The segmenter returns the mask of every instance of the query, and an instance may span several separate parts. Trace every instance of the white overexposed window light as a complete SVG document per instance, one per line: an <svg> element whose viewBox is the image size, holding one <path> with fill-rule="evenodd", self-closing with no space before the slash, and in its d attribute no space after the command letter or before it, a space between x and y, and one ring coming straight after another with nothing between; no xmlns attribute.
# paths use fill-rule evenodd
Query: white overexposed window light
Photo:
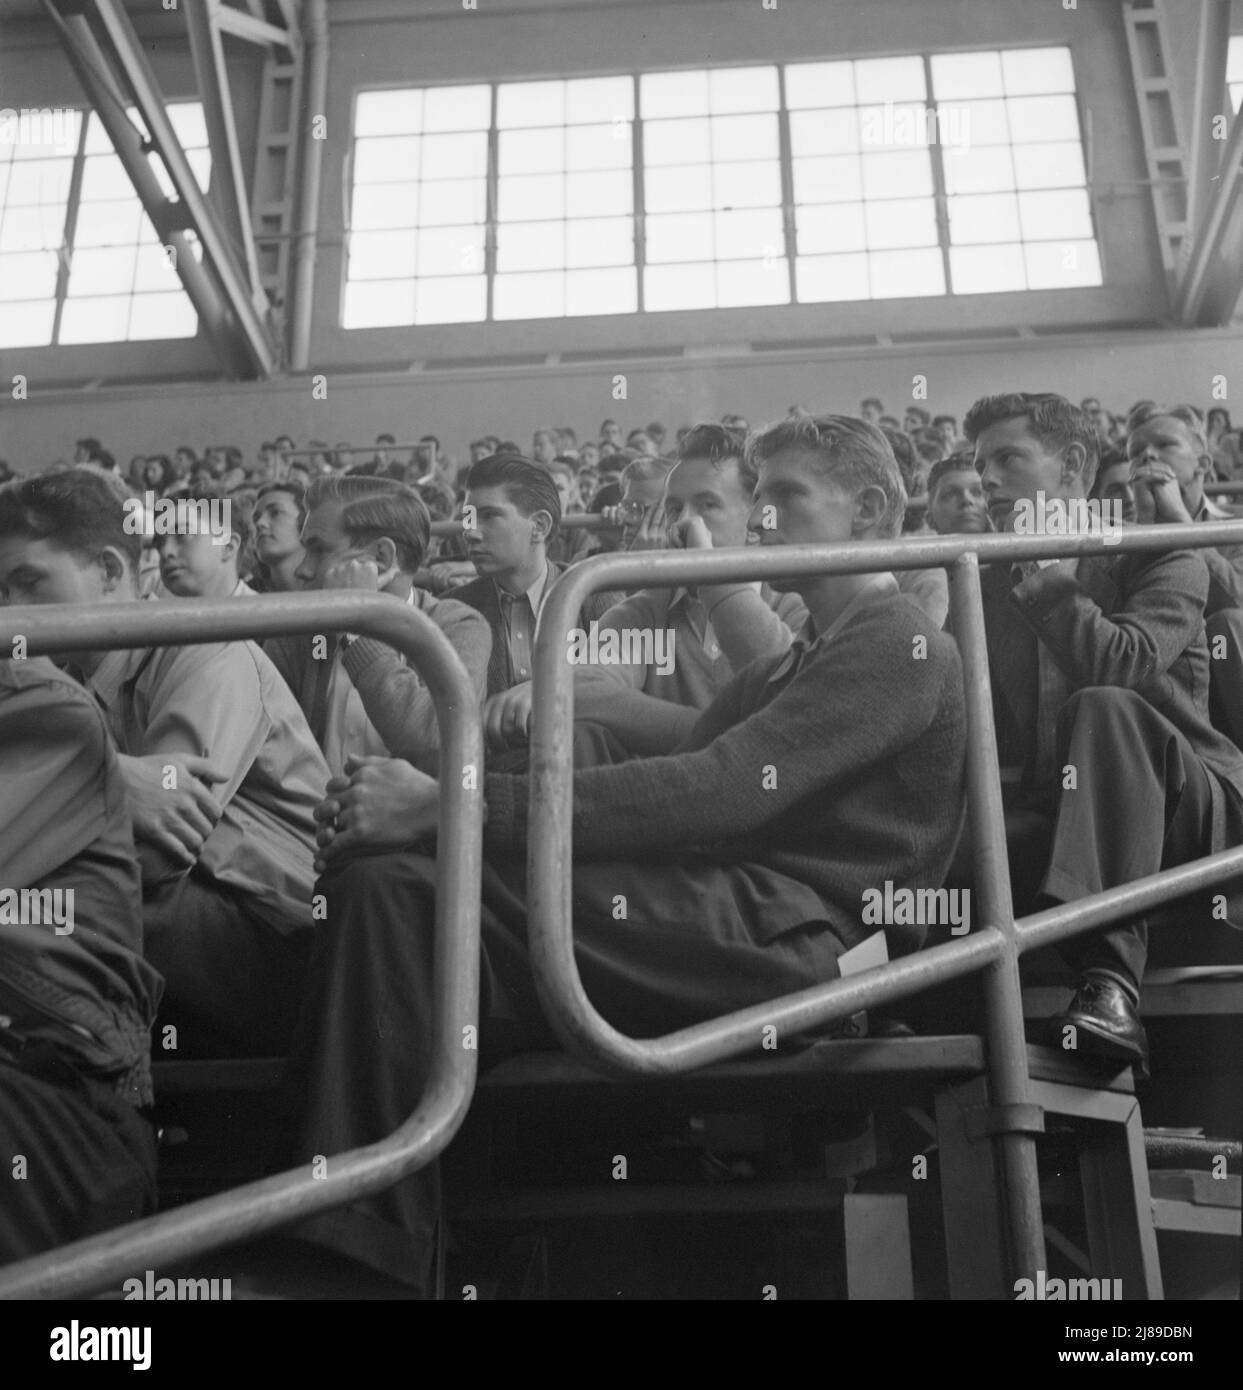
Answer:
<svg viewBox="0 0 1243 1390"><path fill-rule="evenodd" d="M939 295L946 293L942 254L939 247L932 163L927 137L925 71L921 57L911 57L788 65L785 72L796 223L797 294L800 302Z"/></svg>
<svg viewBox="0 0 1243 1390"><path fill-rule="evenodd" d="M18 121L7 126L0 144L0 347L51 345L56 315L58 282L74 164L80 142L81 113L61 111L55 127L46 131L28 123L24 129Z"/></svg>
<svg viewBox="0 0 1243 1390"><path fill-rule="evenodd" d="M97 115L91 113L87 123L80 195L77 204L67 289L58 339L61 344L182 338L196 335L198 318L177 274L170 248L163 247ZM212 160L201 106L197 101L168 104L167 114L201 190L208 190ZM162 159L153 152L148 157L164 192L171 197L175 190ZM185 234L196 257L202 251L192 233ZM142 129L142 120L135 109L126 114Z"/></svg>
<svg viewBox="0 0 1243 1390"><path fill-rule="evenodd" d="M1070 50L1059 47L932 55L930 62L945 181L951 287L955 294L1084 287L1102 284L1101 266L1091 213Z"/></svg>
<svg viewBox="0 0 1243 1390"><path fill-rule="evenodd" d="M1236 114L1243 103L1243 35L1235 35L1229 39L1227 62L1227 82L1232 109Z"/></svg>
<svg viewBox="0 0 1243 1390"><path fill-rule="evenodd" d="M485 234L492 89L487 85L365 91L356 97L353 157L353 187L349 218L347 270L342 323L347 328L476 321L486 318Z"/></svg>
<svg viewBox="0 0 1243 1390"><path fill-rule="evenodd" d="M497 150L496 266L493 316L498 319L629 313L637 308L633 207L633 79L624 76L560 81L504 83L497 86Z"/></svg>
<svg viewBox="0 0 1243 1390"><path fill-rule="evenodd" d="M644 305L647 311L780 304L790 300L788 263L783 229L778 72L775 66L648 73L639 78L645 209Z"/></svg>

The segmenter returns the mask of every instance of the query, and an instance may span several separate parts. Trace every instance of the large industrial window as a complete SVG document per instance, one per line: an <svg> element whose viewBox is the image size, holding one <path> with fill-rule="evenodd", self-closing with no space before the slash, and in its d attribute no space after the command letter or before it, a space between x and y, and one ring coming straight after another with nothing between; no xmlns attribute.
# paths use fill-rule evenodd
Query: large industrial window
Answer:
<svg viewBox="0 0 1243 1390"><path fill-rule="evenodd" d="M1229 40L1227 68L1227 82L1233 111L1238 112L1243 101L1243 35L1236 35Z"/></svg>
<svg viewBox="0 0 1243 1390"><path fill-rule="evenodd" d="M614 77L364 92L357 97L344 316L346 328L1065 288L1102 284L1069 48L1059 47L644 73Z"/></svg>
<svg viewBox="0 0 1243 1390"><path fill-rule="evenodd" d="M33 116L27 125L13 124L14 140L0 143L0 347L192 337L197 331L197 316L96 115L63 110ZM212 161L199 102L169 104L168 113L202 189L207 189ZM162 161L152 154L151 164L167 194L173 187ZM132 109L128 117L142 128L140 116ZM191 233L186 235L196 254L200 253Z"/></svg>

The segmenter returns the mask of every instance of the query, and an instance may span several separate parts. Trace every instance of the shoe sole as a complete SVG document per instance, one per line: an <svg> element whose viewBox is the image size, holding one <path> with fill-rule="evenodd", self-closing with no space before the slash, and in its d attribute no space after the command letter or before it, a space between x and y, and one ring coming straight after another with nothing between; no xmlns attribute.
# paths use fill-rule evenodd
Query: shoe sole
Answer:
<svg viewBox="0 0 1243 1390"><path fill-rule="evenodd" d="M1111 1033L1097 1028L1089 1021L1065 1017L1056 1024L1056 1034L1060 1042L1061 1030L1069 1024L1092 1041L1093 1046L1080 1049L1091 1056L1105 1057L1133 1065L1147 1074L1147 1063L1148 1057L1146 1033L1141 1029L1141 1041L1137 1043L1124 1042Z"/></svg>

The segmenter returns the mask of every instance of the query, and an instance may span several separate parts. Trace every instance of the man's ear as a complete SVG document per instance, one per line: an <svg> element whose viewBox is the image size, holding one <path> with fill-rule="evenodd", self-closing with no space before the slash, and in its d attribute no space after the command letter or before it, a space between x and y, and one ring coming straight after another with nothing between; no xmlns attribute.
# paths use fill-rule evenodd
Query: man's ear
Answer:
<svg viewBox="0 0 1243 1390"><path fill-rule="evenodd" d="M1072 441L1063 452L1062 479L1063 485L1075 479L1084 482L1084 472L1087 456L1087 451L1084 445L1077 441Z"/></svg>
<svg viewBox="0 0 1243 1390"><path fill-rule="evenodd" d="M537 509L530 517L532 528L532 540L546 542L552 530L553 524L552 516L547 510Z"/></svg>
<svg viewBox="0 0 1243 1390"><path fill-rule="evenodd" d="M395 542L391 538L382 536L373 543L372 551L381 575L388 574L399 567Z"/></svg>
<svg viewBox="0 0 1243 1390"><path fill-rule="evenodd" d="M879 525L888 508L888 500L883 489L877 485L867 485L855 497L855 512L851 534L856 535L872 531Z"/></svg>
<svg viewBox="0 0 1243 1390"><path fill-rule="evenodd" d="M105 546L96 558L103 577L103 587L105 594L120 591L133 586L133 575L132 570L122 552L115 547Z"/></svg>

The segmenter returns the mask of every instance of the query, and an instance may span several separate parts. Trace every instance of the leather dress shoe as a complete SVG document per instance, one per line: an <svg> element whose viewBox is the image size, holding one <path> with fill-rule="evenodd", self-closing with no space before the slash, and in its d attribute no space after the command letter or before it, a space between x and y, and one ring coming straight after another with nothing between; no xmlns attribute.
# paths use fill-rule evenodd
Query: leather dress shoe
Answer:
<svg viewBox="0 0 1243 1390"><path fill-rule="evenodd" d="M1148 1051L1146 1033L1136 1009L1125 992L1116 983L1096 977L1087 977L1078 984L1073 1000L1062 1015L1052 1020L1056 1045L1064 1047L1066 1026L1076 1029L1076 1050L1092 1057L1099 1057L1135 1066L1139 1075L1146 1076Z"/></svg>

